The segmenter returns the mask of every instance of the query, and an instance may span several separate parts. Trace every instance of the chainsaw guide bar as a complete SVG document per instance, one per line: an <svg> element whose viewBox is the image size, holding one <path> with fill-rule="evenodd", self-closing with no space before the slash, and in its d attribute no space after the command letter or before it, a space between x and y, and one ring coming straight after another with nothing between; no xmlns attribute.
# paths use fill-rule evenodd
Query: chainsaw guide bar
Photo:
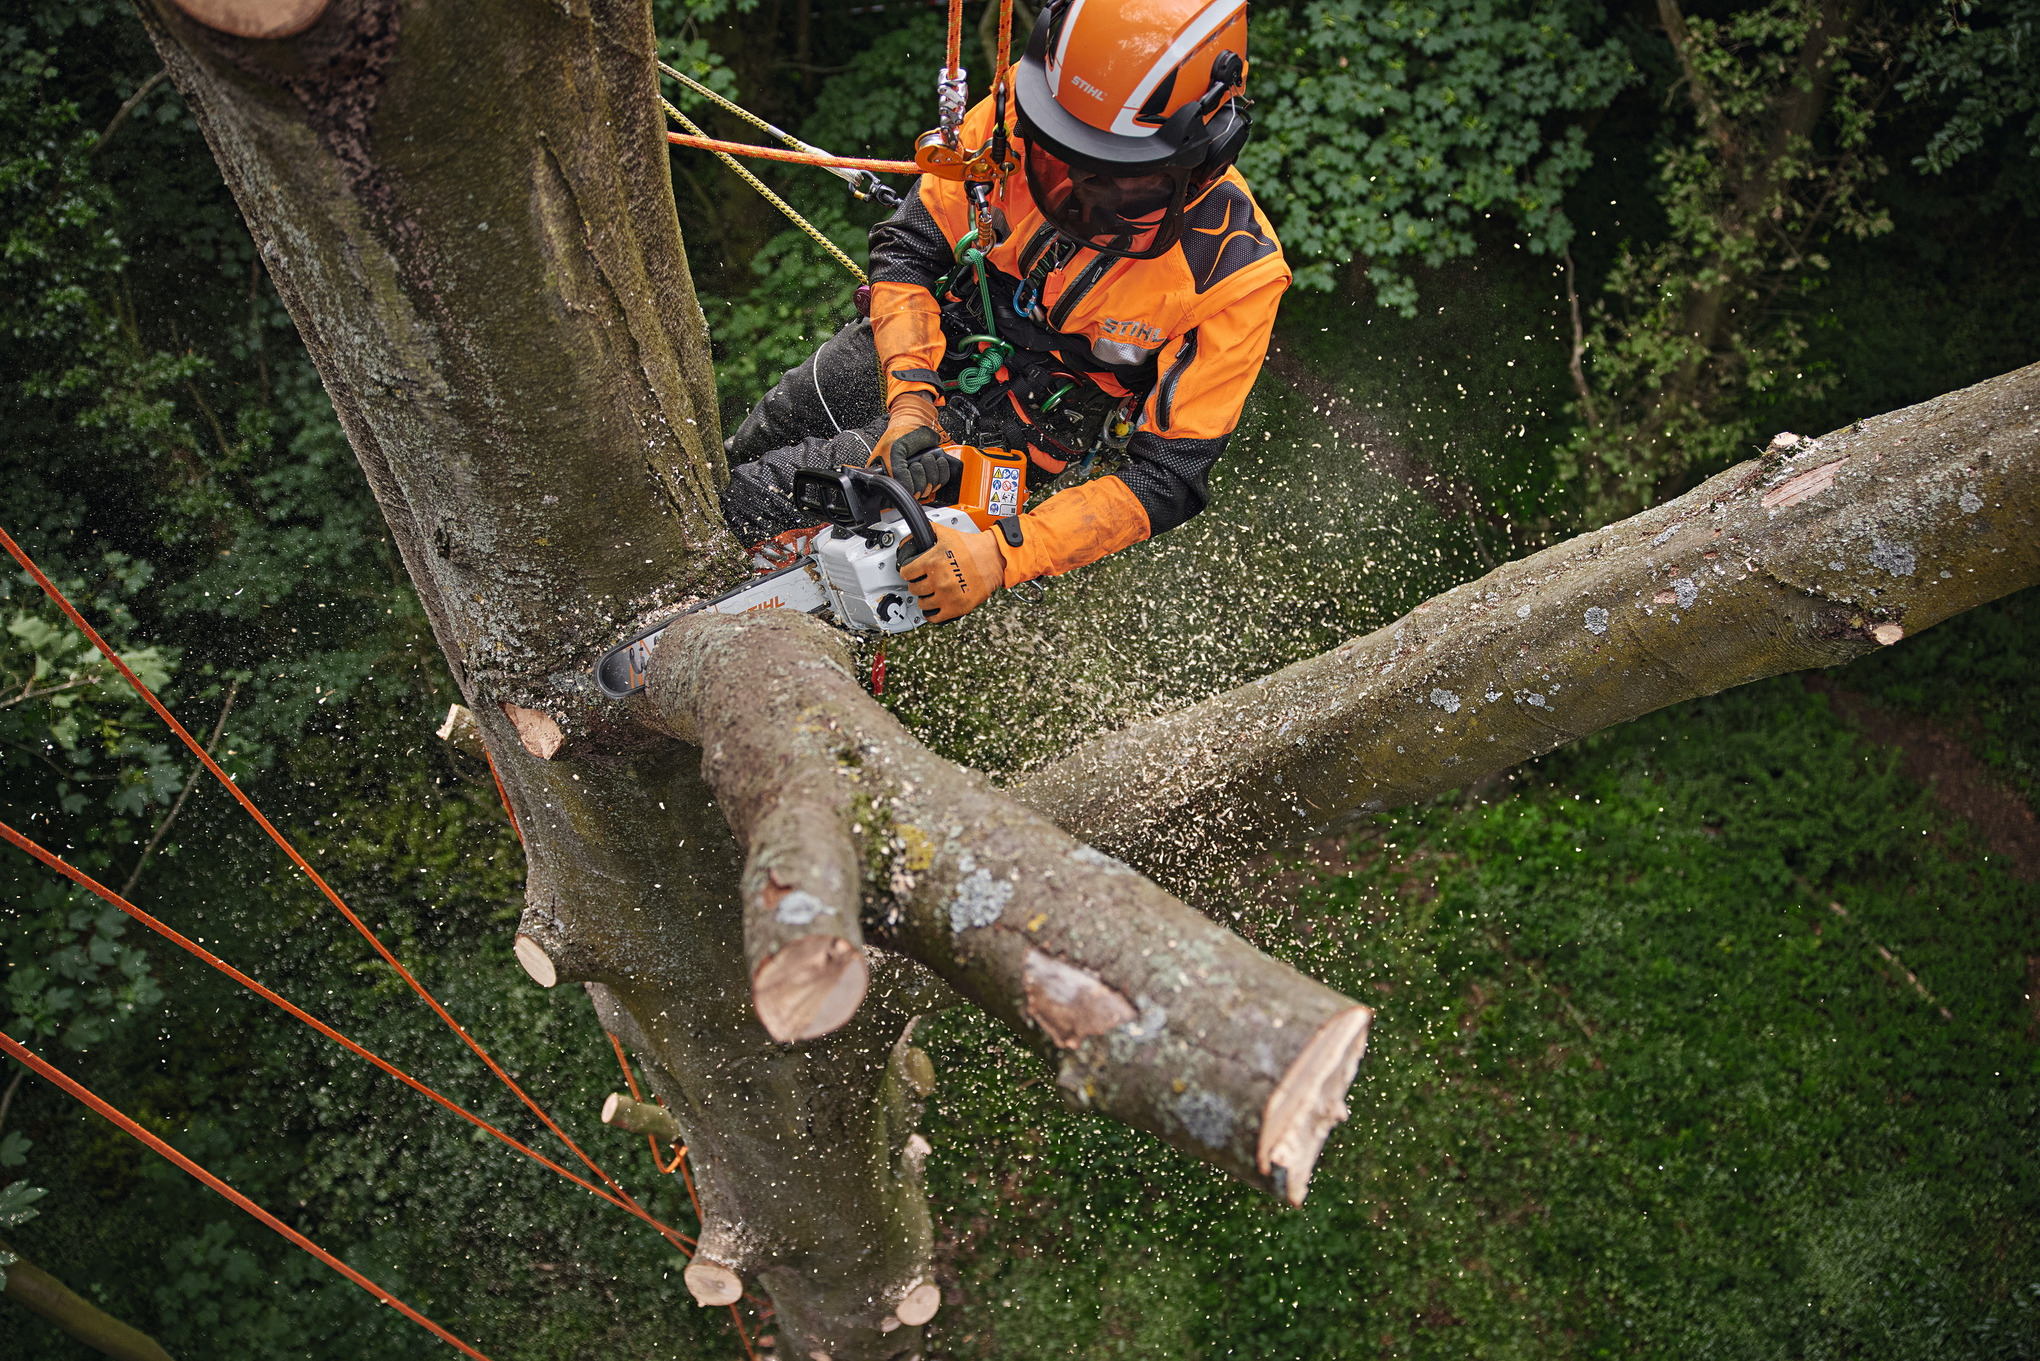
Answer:
<svg viewBox="0 0 2040 1361"><path fill-rule="evenodd" d="M794 474L793 499L796 508L826 523L805 535L810 550L789 564L753 577L711 600L667 616L605 653L594 670L594 680L604 696L621 700L644 687L652 654L662 633L679 619L702 611L734 616L779 607L825 617L855 634L895 634L926 623L920 605L900 574L900 565L936 547L935 526L976 534L1017 509L1022 495L1024 456L1012 451L945 446L953 466L947 488L956 504L924 507L896 479L865 468L799 469Z"/></svg>

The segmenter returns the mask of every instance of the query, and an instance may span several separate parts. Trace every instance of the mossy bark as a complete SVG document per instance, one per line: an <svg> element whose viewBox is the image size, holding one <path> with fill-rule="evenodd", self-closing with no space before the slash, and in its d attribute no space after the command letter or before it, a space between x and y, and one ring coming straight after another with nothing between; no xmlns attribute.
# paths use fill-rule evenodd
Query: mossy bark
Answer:
<svg viewBox="0 0 2040 1361"><path fill-rule="evenodd" d="M1373 634L1162 718L1101 737L1017 783L1012 793L1062 826L1171 881L1194 881L1212 864L1341 826L1355 815L1432 796L1672 703L1792 670L1834 665L2040 580L2040 364L1910 408L1865 420L1813 441L1781 436L1763 457L1728 470L1682 497L1454 588Z"/></svg>
<svg viewBox="0 0 2040 1361"><path fill-rule="evenodd" d="M881 976L855 1023L798 1050L774 1045L752 1013L744 959L736 846L698 775L699 753L630 725L589 683L593 659L638 615L723 582L742 567L716 509L724 470L706 336L674 212L648 6L623 0L481 5L443 0L337 0L305 32L277 42L236 38L196 23L165 0L141 5L170 73L196 116L332 399L514 807L530 859L522 955L562 981L587 982L606 1023L635 1049L691 1144L706 1219L701 1251L772 1289L786 1343L848 1361L917 1351L918 1330L885 1327L895 1305L925 1279L931 1233L917 1173L901 1157L918 1105L901 1103L888 1073L913 1006L913 981ZM534 759L519 731L550 733L554 761Z"/></svg>

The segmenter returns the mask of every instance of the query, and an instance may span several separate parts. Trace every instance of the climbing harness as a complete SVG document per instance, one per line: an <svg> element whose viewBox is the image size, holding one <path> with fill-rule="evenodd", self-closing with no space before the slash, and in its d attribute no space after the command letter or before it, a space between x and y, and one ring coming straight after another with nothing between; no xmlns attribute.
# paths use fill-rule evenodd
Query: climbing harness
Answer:
<svg viewBox="0 0 2040 1361"><path fill-rule="evenodd" d="M975 247L980 228L974 227L959 241L956 252L960 269L942 282L941 289L945 294L958 273L965 268L974 271L985 333L966 335L959 343L978 343L983 347L977 357L954 378L944 382L945 389L956 390L973 395L995 381L997 373L1009 360L1015 347L997 334L996 316L992 304L989 272L985 265L986 253Z"/></svg>
<svg viewBox="0 0 2040 1361"><path fill-rule="evenodd" d="M913 162L835 156L782 130L694 78L662 62L658 69L697 95L782 143L785 149L724 141L709 137L662 94L665 111L685 132L668 132L669 143L711 152L859 280L859 312L867 308L869 277L835 243L736 160L739 155L819 167L840 178L854 197L893 209L901 197L877 178L878 173L920 174L962 183L971 208L971 226L955 247L956 267L938 283L935 295L965 301L974 280L980 328L956 342L979 347L954 377L943 381L943 389L973 396L996 384L1018 348L1001 335L992 298L989 253L1000 241L995 200L1005 199L1007 179L1021 169L1009 123L1009 104L1013 98L1012 38L1013 0L1001 0L992 85L992 129L981 146L965 146L961 128L968 109L967 73L962 64L963 2L949 0L945 60L935 79L939 126L917 138ZM1033 264L1012 294L1013 309L1023 319L1036 312L1047 277L1067 264L1077 251L1077 243L1059 237ZM1087 475L1101 454L1124 451L1135 420L1122 406L1111 411L1083 458L1079 474ZM1052 412L1072 388L1068 383L1047 398L1039 410Z"/></svg>

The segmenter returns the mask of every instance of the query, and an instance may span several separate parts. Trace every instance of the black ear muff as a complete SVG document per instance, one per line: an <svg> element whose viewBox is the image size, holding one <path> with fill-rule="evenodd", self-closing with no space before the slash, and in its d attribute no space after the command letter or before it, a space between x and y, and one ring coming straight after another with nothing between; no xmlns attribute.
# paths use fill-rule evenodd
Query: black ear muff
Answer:
<svg viewBox="0 0 2040 1361"><path fill-rule="evenodd" d="M1237 96L1225 105L1212 119L1208 127L1211 139L1207 153L1199 167L1192 188L1193 194L1200 193L1218 180L1237 159L1250 137L1252 126L1251 114L1241 106L1245 101Z"/></svg>

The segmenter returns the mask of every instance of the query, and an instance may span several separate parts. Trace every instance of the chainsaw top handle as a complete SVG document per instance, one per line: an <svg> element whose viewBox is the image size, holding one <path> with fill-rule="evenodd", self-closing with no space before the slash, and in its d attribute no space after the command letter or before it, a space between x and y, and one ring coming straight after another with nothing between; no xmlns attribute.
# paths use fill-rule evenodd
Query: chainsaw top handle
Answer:
<svg viewBox="0 0 2040 1361"><path fill-rule="evenodd" d="M937 542L933 528L920 504L902 483L887 475L866 468L846 467L835 469L799 469L794 472L793 499L797 507L833 524L854 529L875 527L883 510L894 509L905 521L914 557L934 549Z"/></svg>

